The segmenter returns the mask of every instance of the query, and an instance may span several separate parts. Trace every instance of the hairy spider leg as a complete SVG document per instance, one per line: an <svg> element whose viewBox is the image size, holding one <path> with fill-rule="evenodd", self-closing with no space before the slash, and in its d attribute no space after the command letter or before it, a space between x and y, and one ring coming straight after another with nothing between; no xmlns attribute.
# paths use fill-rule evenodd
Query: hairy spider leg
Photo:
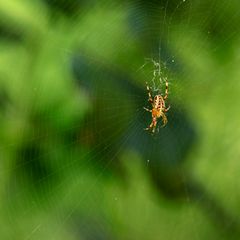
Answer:
<svg viewBox="0 0 240 240"><path fill-rule="evenodd" d="M168 107L164 109L164 113L165 112L169 111L170 107L170 104Z"/></svg>
<svg viewBox="0 0 240 240"><path fill-rule="evenodd" d="M145 107L142 108L149 112L151 112L153 111Z"/></svg>
<svg viewBox="0 0 240 240"><path fill-rule="evenodd" d="M164 127L167 123L168 121L166 116L163 112L162 114L163 126L161 127Z"/></svg>
<svg viewBox="0 0 240 240"><path fill-rule="evenodd" d="M165 101L168 97L168 85L169 85L167 80L167 78L165 83L166 85L165 92L165 96L163 98ZM164 109L164 113L165 112L169 111L170 107L170 104L168 107Z"/></svg>
<svg viewBox="0 0 240 240"><path fill-rule="evenodd" d="M146 86L148 93L148 98L149 96L148 100L149 102L153 103L152 95L151 94L150 89L147 82L146 81Z"/></svg>
<svg viewBox="0 0 240 240"><path fill-rule="evenodd" d="M152 129L153 134L155 131L156 126L157 122L153 122L149 125L150 126L144 129L144 130L148 131L148 130Z"/></svg>
<svg viewBox="0 0 240 240"><path fill-rule="evenodd" d="M168 96L168 85L169 85L167 80L166 79L165 86L166 86L165 91L165 97L164 95L163 99L166 100Z"/></svg>

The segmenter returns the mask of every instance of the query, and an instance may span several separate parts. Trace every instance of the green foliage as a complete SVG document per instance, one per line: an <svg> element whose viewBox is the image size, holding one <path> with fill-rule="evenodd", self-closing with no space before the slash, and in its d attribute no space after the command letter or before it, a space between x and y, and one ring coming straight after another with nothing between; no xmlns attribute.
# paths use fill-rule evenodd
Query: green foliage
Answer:
<svg viewBox="0 0 240 240"><path fill-rule="evenodd" d="M167 1L160 5L157 1L88 1L51 1L9 0L0 2L0 200L0 239L7 239L226 239L239 239L239 219L235 216L239 209L238 183L239 155L239 76L240 34L238 30L239 15L236 11L239 6L238 1L222 1L220 5L215 1L171 1L168 9ZM146 57L158 58L160 46L161 58L168 70L170 85L170 104L174 104L167 130L161 129L156 139L148 135L147 144L143 144L147 134L138 124L143 120L146 127L150 120L141 115L142 107L146 105L145 81L152 81L151 66L141 69ZM142 152L135 149L140 144Z"/></svg>

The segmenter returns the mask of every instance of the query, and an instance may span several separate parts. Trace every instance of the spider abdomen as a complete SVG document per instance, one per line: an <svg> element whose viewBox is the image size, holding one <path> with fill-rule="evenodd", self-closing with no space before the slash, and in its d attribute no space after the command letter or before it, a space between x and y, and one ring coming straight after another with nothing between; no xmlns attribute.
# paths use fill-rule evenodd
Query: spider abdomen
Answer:
<svg viewBox="0 0 240 240"><path fill-rule="evenodd" d="M165 108L165 103L163 97L161 95L157 95L154 97L154 101L153 108L160 110L164 108Z"/></svg>

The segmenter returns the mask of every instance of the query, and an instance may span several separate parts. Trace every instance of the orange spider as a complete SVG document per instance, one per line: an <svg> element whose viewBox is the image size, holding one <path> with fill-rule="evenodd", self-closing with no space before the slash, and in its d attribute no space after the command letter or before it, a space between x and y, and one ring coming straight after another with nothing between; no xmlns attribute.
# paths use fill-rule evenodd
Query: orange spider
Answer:
<svg viewBox="0 0 240 240"><path fill-rule="evenodd" d="M168 84L167 80L165 83L166 85L165 92L165 96L163 96L159 94L153 97L155 98L153 99L151 94L150 89L147 82L146 81L146 86L148 93L148 100L151 104L152 106L152 110L150 110L144 107L145 110L152 113L152 121L148 128L145 128L145 130L151 130L153 134L154 133L157 125L157 119L162 117L163 123L163 128L167 123L167 118L165 114L170 108L170 106L166 108L165 101L168 97Z"/></svg>

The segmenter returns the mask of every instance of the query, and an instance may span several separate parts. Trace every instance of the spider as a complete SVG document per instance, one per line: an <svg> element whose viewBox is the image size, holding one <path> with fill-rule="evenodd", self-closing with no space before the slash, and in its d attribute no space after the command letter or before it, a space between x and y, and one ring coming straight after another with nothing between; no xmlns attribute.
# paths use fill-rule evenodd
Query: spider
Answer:
<svg viewBox="0 0 240 240"><path fill-rule="evenodd" d="M168 82L166 79L165 84L166 88L165 89L165 95L163 96L160 94L154 96L154 98L153 99L150 91L150 87L149 87L147 82L146 81L146 86L148 93L148 100L151 104L152 105L152 109L151 110L147 108L144 107L145 110L152 113L152 121L149 127L145 128L145 130L151 130L152 133L154 133L157 125L157 119L162 117L163 124L163 128L167 123L167 118L165 114L170 108L170 106L169 105L166 109L165 101L168 97Z"/></svg>

